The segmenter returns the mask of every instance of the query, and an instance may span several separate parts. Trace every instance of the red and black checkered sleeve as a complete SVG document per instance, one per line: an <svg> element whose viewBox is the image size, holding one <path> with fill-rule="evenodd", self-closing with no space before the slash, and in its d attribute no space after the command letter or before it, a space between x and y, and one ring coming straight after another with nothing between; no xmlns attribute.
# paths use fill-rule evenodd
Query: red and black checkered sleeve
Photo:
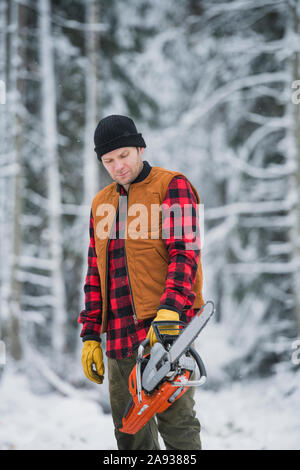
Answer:
<svg viewBox="0 0 300 470"><path fill-rule="evenodd" d="M178 312L180 314L192 308L195 298L195 294L192 290L195 281L200 253L200 231L198 213L197 200L189 182L182 176L176 176L171 181L168 187L162 206L163 219L162 220L163 240L168 251L169 257L169 263L164 292L163 292L158 309L164 308Z"/></svg>
<svg viewBox="0 0 300 470"><path fill-rule="evenodd" d="M97 257L95 248L94 227L94 223L92 211L91 210L89 230L90 238L88 253L88 268L84 286L85 298L85 309L80 312L78 320L78 323L84 324L83 325L80 336L82 337L84 341L93 339L100 341L101 319L102 315L102 302L100 278L97 265Z"/></svg>

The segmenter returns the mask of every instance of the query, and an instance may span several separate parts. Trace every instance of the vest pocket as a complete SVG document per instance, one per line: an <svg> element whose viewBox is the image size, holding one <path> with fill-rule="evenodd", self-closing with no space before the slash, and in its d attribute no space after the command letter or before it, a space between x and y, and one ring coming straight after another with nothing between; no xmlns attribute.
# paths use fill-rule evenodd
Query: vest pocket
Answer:
<svg viewBox="0 0 300 470"><path fill-rule="evenodd" d="M132 282L133 294L137 309L138 318L147 318L156 314L156 310L160 303L160 299L164 290L167 272L168 268L168 264L155 247L151 247L141 250L135 250L133 261L134 267L134 282Z"/></svg>

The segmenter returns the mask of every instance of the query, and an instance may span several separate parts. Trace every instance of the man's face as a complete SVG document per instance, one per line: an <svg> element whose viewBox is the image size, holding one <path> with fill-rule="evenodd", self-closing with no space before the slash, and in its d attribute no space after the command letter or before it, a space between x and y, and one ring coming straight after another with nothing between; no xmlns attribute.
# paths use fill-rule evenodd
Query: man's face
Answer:
<svg viewBox="0 0 300 470"><path fill-rule="evenodd" d="M113 180L122 185L127 189L132 181L134 181L142 169L143 165L142 156L144 149L143 147L138 149L134 147L125 147L116 149L103 155L102 158L102 162L105 168Z"/></svg>

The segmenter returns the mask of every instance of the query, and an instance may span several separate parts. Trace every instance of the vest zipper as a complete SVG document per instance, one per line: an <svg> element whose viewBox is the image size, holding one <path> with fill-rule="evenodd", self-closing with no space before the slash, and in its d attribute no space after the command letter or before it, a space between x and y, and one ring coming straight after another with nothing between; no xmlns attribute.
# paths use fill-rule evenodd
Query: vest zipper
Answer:
<svg viewBox="0 0 300 470"><path fill-rule="evenodd" d="M127 260L125 244L126 240L127 232L127 218L126 221L126 231L124 241L124 247L125 263L128 281L131 299L132 306L133 312L133 317L135 325L139 324L138 323L138 321L134 304L133 298L131 285L129 275ZM127 193L127 215L128 213L128 202L130 186Z"/></svg>
<svg viewBox="0 0 300 470"><path fill-rule="evenodd" d="M125 239L124 241L124 245L125 263L126 269L128 281L130 292L131 299L133 311L133 316L134 322L137 326L138 322L137 317L134 304L133 299L132 291L130 281L128 270L127 259L125 245Z"/></svg>
<svg viewBox="0 0 300 470"><path fill-rule="evenodd" d="M133 311L133 316L134 322L137 326L138 322L138 321L134 304L133 299L132 290L129 276L127 260L125 245L125 242L126 238L125 236L124 243L124 248L125 264L128 281L130 293L131 300ZM108 256L109 240L106 247L106 317L107 319L108 303ZM114 223L116 222L119 212L119 203L118 205L117 212L115 218ZM127 197L127 213L128 211L128 196L129 192L128 190ZM110 237L109 235L109 239L110 241Z"/></svg>
<svg viewBox="0 0 300 470"><path fill-rule="evenodd" d="M106 248L106 267L105 280L105 284L106 294L105 292L106 298L106 313L105 317L106 321L105 328L106 329L108 322L108 256L109 240L108 240Z"/></svg>

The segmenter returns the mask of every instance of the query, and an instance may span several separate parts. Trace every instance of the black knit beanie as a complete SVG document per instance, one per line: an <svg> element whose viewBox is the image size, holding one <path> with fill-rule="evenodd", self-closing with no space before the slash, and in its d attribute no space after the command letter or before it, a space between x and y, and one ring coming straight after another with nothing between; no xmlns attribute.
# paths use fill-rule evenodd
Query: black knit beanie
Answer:
<svg viewBox="0 0 300 470"><path fill-rule="evenodd" d="M102 154L103 155L118 148L131 146L136 147L147 147L141 133L137 133L136 127L132 119L126 116L118 115L110 115L99 121L94 134L94 142L95 146L94 150L96 151L98 160L101 161Z"/></svg>

